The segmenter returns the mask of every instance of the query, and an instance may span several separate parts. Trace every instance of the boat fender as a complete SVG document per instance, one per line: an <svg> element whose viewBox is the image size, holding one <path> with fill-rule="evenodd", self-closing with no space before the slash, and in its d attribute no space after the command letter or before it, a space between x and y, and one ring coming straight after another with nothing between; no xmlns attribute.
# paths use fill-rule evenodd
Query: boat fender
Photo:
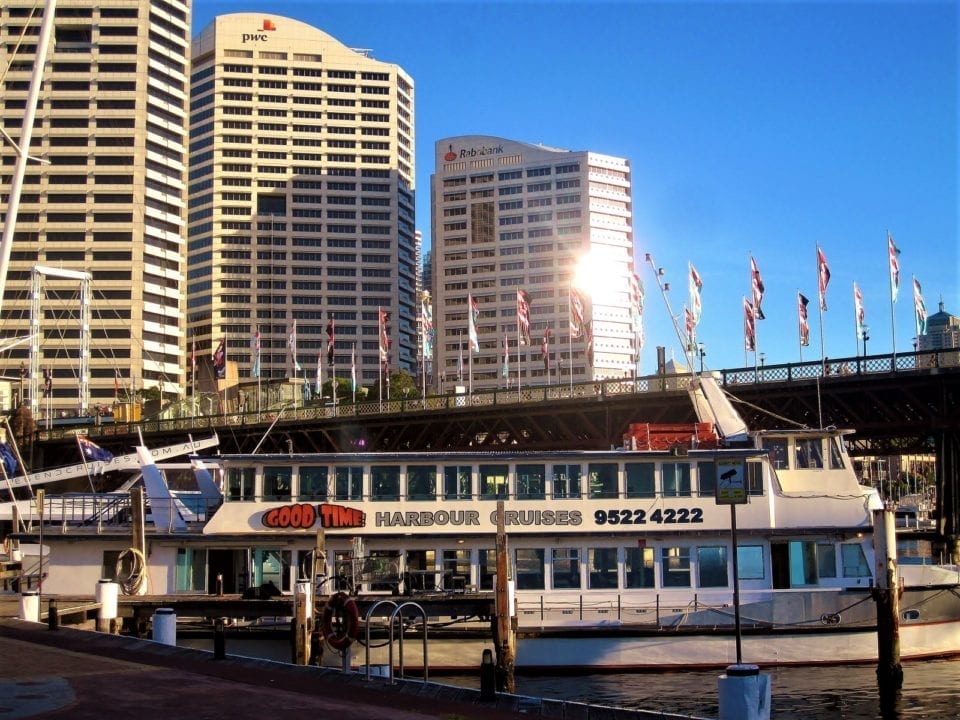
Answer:
<svg viewBox="0 0 960 720"><path fill-rule="evenodd" d="M346 650L359 635L360 628L359 617L359 612L355 601L344 592L338 592L330 597L321 615L321 631L328 644L336 650Z"/></svg>

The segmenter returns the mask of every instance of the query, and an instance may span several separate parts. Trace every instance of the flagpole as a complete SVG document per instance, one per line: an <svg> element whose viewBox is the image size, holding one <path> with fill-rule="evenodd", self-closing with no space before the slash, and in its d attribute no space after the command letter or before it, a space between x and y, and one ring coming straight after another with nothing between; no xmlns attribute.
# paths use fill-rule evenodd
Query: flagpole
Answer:
<svg viewBox="0 0 960 720"><path fill-rule="evenodd" d="M351 377L352 399L354 406L356 403L356 374L355 353L356 345L355 340L353 344L352 354Z"/></svg>
<svg viewBox="0 0 960 720"><path fill-rule="evenodd" d="M379 350L378 357L378 394L379 410L381 414L383 410L382 403L383 401L384 365L382 357L383 351L382 345L383 331L383 320L382 307L378 305L378 346Z"/></svg>
<svg viewBox="0 0 960 720"><path fill-rule="evenodd" d="M799 360L802 365L803 361L803 346L802 335L800 325L801 321L800 310L800 305L801 305L799 288L797 288L797 311L798 333Z"/></svg>
<svg viewBox="0 0 960 720"><path fill-rule="evenodd" d="M79 435L75 435L76 440L78 448L80 452L81 457L85 472L87 475L91 490L92 493L96 494L85 455L81 444Z"/></svg>
<svg viewBox="0 0 960 720"><path fill-rule="evenodd" d="M517 335L518 339L517 346L517 396L518 404L521 400L521 358L520 354L521 340L521 333L519 312L517 314ZM517 310L519 311L519 305Z"/></svg>
<svg viewBox="0 0 960 720"><path fill-rule="evenodd" d="M754 287L753 261L752 252L749 255L751 262L751 276L750 281L752 305L753 322L754 348L754 360L755 374L757 371L757 365L759 354L758 310L757 297L757 293Z"/></svg>
<svg viewBox="0 0 960 720"><path fill-rule="evenodd" d="M820 276L820 249L817 243L816 248L817 280L818 294L819 331L821 350L822 374L826 375L827 371L826 366L823 321L823 311L825 290L822 286Z"/></svg>
<svg viewBox="0 0 960 720"><path fill-rule="evenodd" d="M570 395L572 398L573 392L573 378L572 345L572 328L573 327L568 327L568 364L569 380ZM568 326L569 326L569 317L568 319Z"/></svg>
<svg viewBox="0 0 960 720"><path fill-rule="evenodd" d="M894 278L892 262L896 256L896 247L888 229L887 233L888 241L888 270L890 293L891 328L892 344L892 370L896 372L896 345L895 322ZM894 252L891 257L891 250Z"/></svg>
<svg viewBox="0 0 960 720"><path fill-rule="evenodd" d="M853 283L854 306L855 322L855 356L859 356L860 352L859 344L860 338L860 325L858 308L857 297L857 285L855 280Z"/></svg>

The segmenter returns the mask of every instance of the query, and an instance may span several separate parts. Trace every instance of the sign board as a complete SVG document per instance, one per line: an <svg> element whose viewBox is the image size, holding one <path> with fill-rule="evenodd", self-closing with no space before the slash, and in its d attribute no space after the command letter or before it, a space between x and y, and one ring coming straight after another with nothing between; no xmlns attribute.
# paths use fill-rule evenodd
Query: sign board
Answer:
<svg viewBox="0 0 960 720"><path fill-rule="evenodd" d="M745 463L741 460L719 460L717 464L716 504L732 505L737 504L746 504L748 500Z"/></svg>

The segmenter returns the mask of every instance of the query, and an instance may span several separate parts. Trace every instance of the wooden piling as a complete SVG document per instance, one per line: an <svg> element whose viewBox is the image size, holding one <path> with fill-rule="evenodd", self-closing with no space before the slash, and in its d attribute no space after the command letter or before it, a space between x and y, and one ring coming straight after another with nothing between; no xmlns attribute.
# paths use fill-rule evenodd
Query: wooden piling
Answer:
<svg viewBox="0 0 960 720"><path fill-rule="evenodd" d="M496 614L495 641L497 665L497 688L502 692L515 693L515 651L514 634L510 601L508 570L508 547L504 521L504 502L499 500L496 509L497 520L496 541Z"/></svg>
<svg viewBox="0 0 960 720"><path fill-rule="evenodd" d="M900 660L899 615L899 599L900 589L897 573L895 523L892 509L874 510L874 527L875 575L877 582L874 593L877 609L878 663L876 671L880 690L884 693L902 688L903 672Z"/></svg>

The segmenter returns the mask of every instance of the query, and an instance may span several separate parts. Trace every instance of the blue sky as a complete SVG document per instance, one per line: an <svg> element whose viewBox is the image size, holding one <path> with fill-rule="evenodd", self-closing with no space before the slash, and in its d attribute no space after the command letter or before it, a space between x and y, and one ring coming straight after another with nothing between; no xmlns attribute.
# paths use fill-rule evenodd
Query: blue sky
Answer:
<svg viewBox="0 0 960 720"><path fill-rule="evenodd" d="M644 254L649 252L666 272L674 312L679 314L687 296L687 262L693 262L703 279L703 314L697 337L705 344L707 367L724 368L744 365L742 297L750 292L749 257L756 257L767 289L757 339L768 365L799 360L796 299L798 289L810 298L811 345L803 350L804 361L820 358L820 324L816 307L816 244L824 249L832 273L823 325L825 355L839 358L857 353L852 283L862 287L869 333L868 354L891 351L893 337L885 236L890 229L902 253L900 298L895 308L897 351L911 351L914 334L911 275L920 279L929 313L936 312L941 296L947 310L960 315L960 237L958 233L958 2L418 2L309 2L285 0L279 13L314 25L349 46L372 49L375 58L402 66L416 82L417 224L430 242L429 182L435 140L453 135L482 134L628 158L632 166L635 245L640 275L647 288L647 340L641 371L653 370L656 344L680 355L679 345ZM219 13L267 11L270 3L199 0L194 5L194 34Z"/></svg>

